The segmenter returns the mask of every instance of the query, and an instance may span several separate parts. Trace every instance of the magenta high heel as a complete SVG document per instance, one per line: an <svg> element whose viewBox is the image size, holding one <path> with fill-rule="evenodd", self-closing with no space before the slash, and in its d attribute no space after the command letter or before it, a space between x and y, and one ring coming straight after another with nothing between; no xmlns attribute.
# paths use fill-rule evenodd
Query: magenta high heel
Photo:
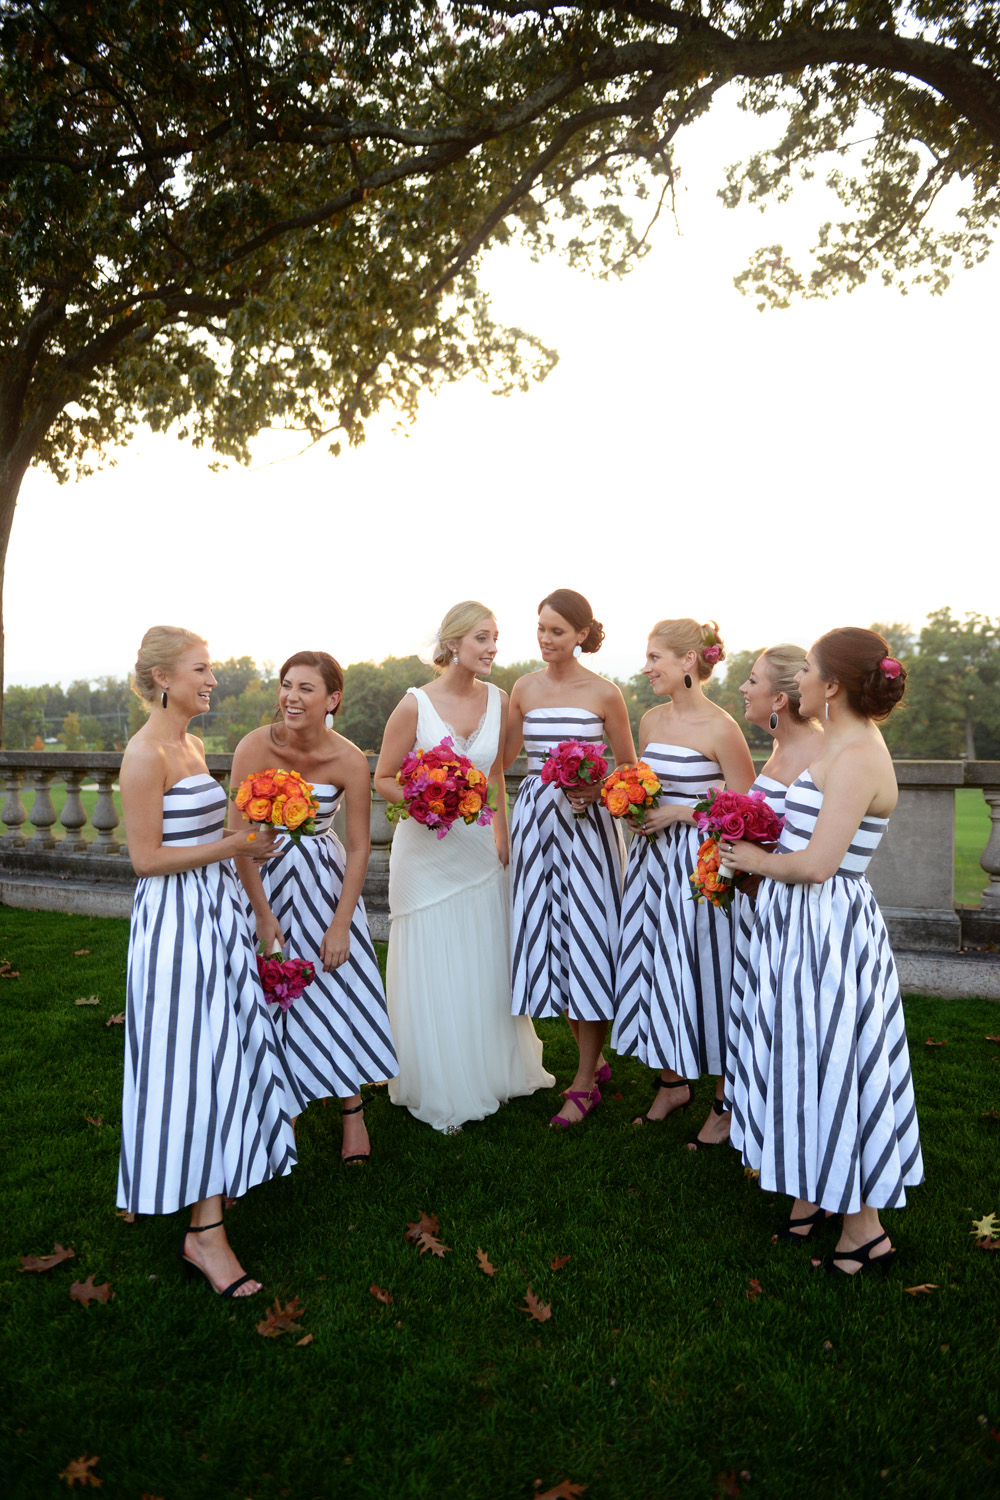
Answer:
<svg viewBox="0 0 1000 1500"><path fill-rule="evenodd" d="M599 1090L596 1086L589 1092L567 1090L563 1092L562 1097L572 1101L581 1111L581 1121L568 1120L557 1114L550 1119L550 1127L566 1128L582 1122L601 1101L601 1095Z"/></svg>
<svg viewBox="0 0 1000 1500"><path fill-rule="evenodd" d="M609 1063L604 1062L594 1075L596 1085L605 1085L611 1082L611 1071Z"/></svg>

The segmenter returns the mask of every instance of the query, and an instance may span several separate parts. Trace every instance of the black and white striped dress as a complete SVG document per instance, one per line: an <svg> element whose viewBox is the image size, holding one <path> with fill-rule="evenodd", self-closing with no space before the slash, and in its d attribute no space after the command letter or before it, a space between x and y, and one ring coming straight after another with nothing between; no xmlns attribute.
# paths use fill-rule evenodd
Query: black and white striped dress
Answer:
<svg viewBox="0 0 1000 1500"><path fill-rule="evenodd" d="M331 828L343 791L331 784L315 783L312 790L319 803L315 835L304 835L297 844L288 839L277 855L260 868L263 890L284 937L284 957L308 960L315 965L315 979L287 1011L271 1010L288 1062L306 1101L332 1096L344 1098L358 1094L363 1084L384 1081L397 1076L398 1067L382 984L362 899L352 916L349 958L331 973L324 973L320 956L321 942L336 913L346 866L346 851ZM248 919L253 929L252 906L246 901Z"/></svg>
<svg viewBox="0 0 1000 1500"><path fill-rule="evenodd" d="M302 1106L267 1016L236 876L228 860L183 872L139 878L134 897L129 943L121 1149L117 1203L122 1208L137 1213L168 1213L215 1194L237 1197L272 1176L288 1174L296 1159L291 1118ZM188 846L221 839L227 811L227 795L209 774L203 773L181 779L163 795L163 845Z"/></svg>
<svg viewBox="0 0 1000 1500"><path fill-rule="evenodd" d="M924 1174L899 985L887 932L865 872L887 826L887 819L865 817L836 875L819 885L762 880L748 951L745 988L740 1007L734 1087L734 1119L742 1122L742 1154L745 1164L759 1170L761 1187L815 1203L831 1212L857 1212L863 1204L878 1209L905 1204L905 1188L922 1182ZM806 771L789 788L779 852L795 852L807 846L824 799Z"/></svg>
<svg viewBox="0 0 1000 1500"><path fill-rule="evenodd" d="M695 902L689 876L695 871L702 836L696 826L677 822L658 832L651 842L646 836L633 837L626 872L612 1047L620 1053L634 1055L652 1067L674 1069L682 1078L723 1073L732 967L730 914L703 901ZM662 783L661 805L696 805L711 787L724 785L720 766L692 748L651 742L643 757Z"/></svg>
<svg viewBox="0 0 1000 1500"><path fill-rule="evenodd" d="M520 787L511 818L512 942L512 1013L540 1019L567 1013L576 1020L610 1020L613 1014L615 958L620 918L624 843L621 830L600 803L589 805L583 818L575 819L566 791L539 778L545 751L570 738L598 746L604 743L604 722L598 715L578 707L549 707L531 710L524 715L523 734L529 773Z"/></svg>
<svg viewBox="0 0 1000 1500"><path fill-rule="evenodd" d="M736 892L732 909L733 951L733 972L728 1024L728 1044L726 1052L725 1095L726 1107L732 1111L735 1092L735 1073L739 1060L740 1031L746 984L747 959L757 900ZM788 787L785 783L762 774L757 776L750 789L750 793L763 792L768 804L779 817L784 815ZM741 1148L745 1123L740 1115L734 1113L731 1125L730 1141L737 1149Z"/></svg>

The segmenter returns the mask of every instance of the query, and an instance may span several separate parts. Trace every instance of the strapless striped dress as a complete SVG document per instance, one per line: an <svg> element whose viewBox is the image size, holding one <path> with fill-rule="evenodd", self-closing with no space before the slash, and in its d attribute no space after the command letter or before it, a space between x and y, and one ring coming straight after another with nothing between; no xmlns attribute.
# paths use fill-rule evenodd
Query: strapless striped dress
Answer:
<svg viewBox="0 0 1000 1500"><path fill-rule="evenodd" d="M569 738L596 745L604 743L604 720L588 710L570 707L548 707L530 710L524 717L523 737L529 773L521 785L511 817L512 1005L514 1013L539 1019L567 1013L576 1020L610 1020L613 1014L615 959L621 910L621 884L625 847L620 829L600 803L589 805L584 816L575 818L565 790L539 780L545 752Z"/></svg>
<svg viewBox="0 0 1000 1500"><path fill-rule="evenodd" d="M746 980L739 1010L739 1042L734 1084L734 1120L741 1119L744 1164L760 1170L760 1187L816 1203L831 1212L857 1212L863 1204L878 1209L905 1204L905 1188L922 1182L924 1173L899 984L886 927L864 872L888 825L884 818L864 818L837 874L821 884L761 882L747 956ZM780 852L794 852L807 847L824 799L807 771L788 790Z"/></svg>
<svg viewBox="0 0 1000 1500"><path fill-rule="evenodd" d="M274 1007L271 1013L289 1064L307 1101L331 1096L345 1098L360 1093L361 1085L395 1078L398 1069L384 993L363 901L359 900L352 917L348 960L328 974L323 969L319 953L323 938L335 915L344 880L346 850L331 828L343 791L331 784L316 783L312 791L319 802L315 834L303 836L297 844L287 840L277 855L260 868L265 895L285 937L284 957L305 959L315 965L315 979L285 1013ZM247 900L246 911L252 929L252 908Z"/></svg>
<svg viewBox="0 0 1000 1500"><path fill-rule="evenodd" d="M659 832L652 841L644 836L632 838L626 875L612 1048L658 1068L670 1067L683 1077L694 1078L703 1073L722 1074L726 1040L732 964L730 914L693 899L689 876L694 872L702 836L694 825L676 822ZM711 787L724 784L720 766L694 749L655 742L647 745L644 757L663 785L661 804L695 806Z"/></svg>
<svg viewBox="0 0 1000 1500"><path fill-rule="evenodd" d="M134 894L128 960L121 1150L117 1201L120 1208L139 1213L169 1213L215 1193L235 1198L272 1176L289 1172L296 1159L291 1119L303 1106L266 1012L238 882L229 860L178 873L140 878ZM207 772L182 779L163 795L163 844L188 847L221 839L228 805L225 792Z"/></svg>

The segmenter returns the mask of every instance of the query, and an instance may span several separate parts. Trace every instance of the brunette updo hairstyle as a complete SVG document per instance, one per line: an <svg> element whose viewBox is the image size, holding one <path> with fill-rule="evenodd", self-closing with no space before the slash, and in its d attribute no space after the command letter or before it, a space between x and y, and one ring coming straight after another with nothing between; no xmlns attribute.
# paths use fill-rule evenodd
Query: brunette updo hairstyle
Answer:
<svg viewBox="0 0 1000 1500"><path fill-rule="evenodd" d="M597 653L606 637L603 625L594 619L590 603L580 593L567 589L557 589L538 604L538 611L547 606L568 622L575 631L588 630L588 635L581 645L581 652L587 654Z"/></svg>
<svg viewBox="0 0 1000 1500"><path fill-rule="evenodd" d="M133 692L139 697L147 711L162 690L156 683L152 675L155 668L170 673L189 647L206 644L203 637L197 633L180 627L155 626L149 629L143 636L130 685Z"/></svg>
<svg viewBox="0 0 1000 1500"><path fill-rule="evenodd" d="M785 694L788 700L789 716L794 724L804 724L809 721L800 713L800 689L794 675L806 667L806 652L804 648L790 643L783 643L764 650L761 655L772 691Z"/></svg>
<svg viewBox="0 0 1000 1500"><path fill-rule="evenodd" d="M319 674L328 693L338 692L343 694L344 680L343 672L337 660L328 653L320 651L316 652L305 650L293 654L281 666L278 677L279 686L289 669L295 666L303 666L311 668ZM278 744L278 737L275 732L276 728L283 728L283 717L279 706L275 714L270 727L272 739ZM332 712L335 717L342 703L342 700Z"/></svg>
<svg viewBox="0 0 1000 1500"><path fill-rule="evenodd" d="M812 650L821 678L827 682L836 682L844 689L850 709L862 717L877 721L885 720L904 696L907 670L900 663L898 676L888 677L882 669L881 662L891 656L889 645L882 635L874 631L856 627L841 627L826 633L813 645Z"/></svg>
<svg viewBox="0 0 1000 1500"><path fill-rule="evenodd" d="M480 602L467 599L451 607L441 622L431 659L433 667L439 671L445 670L451 662L454 644L458 642L481 621L486 618L495 619L492 611Z"/></svg>
<svg viewBox="0 0 1000 1500"><path fill-rule="evenodd" d="M717 623L713 620L700 624L692 618L661 620L650 630L650 638L658 640L678 657L684 657L690 650L697 653L696 671L700 681L706 681L711 677L714 667L726 659L725 647ZM717 651L718 655L711 661L705 660L705 651L710 649Z"/></svg>

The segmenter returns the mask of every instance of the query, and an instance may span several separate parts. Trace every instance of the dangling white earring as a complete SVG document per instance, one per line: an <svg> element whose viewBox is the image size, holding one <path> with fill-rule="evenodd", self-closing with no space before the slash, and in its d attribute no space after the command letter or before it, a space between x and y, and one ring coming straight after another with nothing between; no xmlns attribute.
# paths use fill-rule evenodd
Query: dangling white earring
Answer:
<svg viewBox="0 0 1000 1500"><path fill-rule="evenodd" d="M578 659L582 654L582 647L579 643L573 647L573 653L574 658Z"/></svg>
<svg viewBox="0 0 1000 1500"><path fill-rule="evenodd" d="M825 718L828 722L829 718L829 702L828 698L825 702Z"/></svg>
<svg viewBox="0 0 1000 1500"><path fill-rule="evenodd" d="M454 651L452 657L452 665L459 665L459 656L457 652L458 651Z"/></svg>
<svg viewBox="0 0 1000 1500"><path fill-rule="evenodd" d="M332 729L334 722L334 710L327 710L325 717L325 724L328 729Z"/></svg>

